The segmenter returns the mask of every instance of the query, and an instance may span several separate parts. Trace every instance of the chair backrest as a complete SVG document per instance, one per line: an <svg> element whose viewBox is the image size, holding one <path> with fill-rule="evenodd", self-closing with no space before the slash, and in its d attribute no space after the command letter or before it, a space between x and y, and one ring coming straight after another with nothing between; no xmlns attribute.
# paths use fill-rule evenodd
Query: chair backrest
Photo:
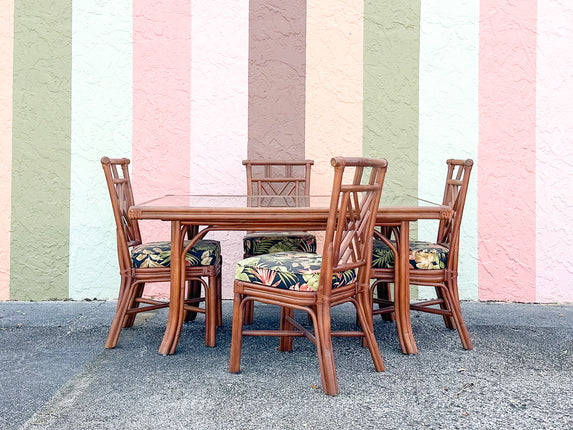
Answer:
<svg viewBox="0 0 573 430"><path fill-rule="evenodd" d="M448 167L443 200L443 204L451 207L453 211L452 217L447 220L441 220L439 226L438 231L437 242L445 245L449 248L448 265L451 268L457 266L457 260L459 245L460 227L469 183L470 175L473 164L472 159L460 160L449 159L446 163Z"/></svg>
<svg viewBox="0 0 573 430"><path fill-rule="evenodd" d="M101 162L105 176L111 201L116 226L118 253L119 262L121 270L131 268L131 261L129 248L141 244L141 236L138 222L129 218L128 213L129 207L134 204L133 193L128 168L130 160L126 158L116 159L111 159L107 157L102 157Z"/></svg>
<svg viewBox="0 0 573 430"><path fill-rule="evenodd" d="M329 297L332 283L332 273L339 273L352 269L358 269L358 282L368 288L372 255L372 243L377 211L379 206L382 188L387 167L387 161L383 159L372 159L356 157L336 157L331 160L334 171L333 187L331 197L329 216L325 235L320 278L319 293Z"/></svg>
<svg viewBox="0 0 573 430"><path fill-rule="evenodd" d="M314 163L314 160L243 160L246 169L247 187L247 193L251 196L269 196L250 201L253 206L300 206L301 202L296 200L298 198L308 196L310 191L310 182L311 168Z"/></svg>

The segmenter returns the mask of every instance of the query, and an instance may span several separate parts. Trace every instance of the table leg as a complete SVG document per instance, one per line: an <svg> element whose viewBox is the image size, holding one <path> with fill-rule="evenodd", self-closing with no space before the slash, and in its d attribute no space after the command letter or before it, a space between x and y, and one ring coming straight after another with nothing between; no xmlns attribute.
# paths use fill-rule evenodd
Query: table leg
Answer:
<svg viewBox="0 0 573 430"><path fill-rule="evenodd" d="M181 222L176 220L171 222L171 265L170 299L166 329L159 349L159 353L166 355L173 354L176 346L180 331L183 305L182 287L184 280L184 273L182 273L182 257L183 243L181 235Z"/></svg>
<svg viewBox="0 0 573 430"><path fill-rule="evenodd" d="M397 269L394 298L397 331L403 353L408 354L417 354L418 350L413 336L410 317L410 296L409 273L409 221L402 221L400 228L400 241L398 249L399 256Z"/></svg>

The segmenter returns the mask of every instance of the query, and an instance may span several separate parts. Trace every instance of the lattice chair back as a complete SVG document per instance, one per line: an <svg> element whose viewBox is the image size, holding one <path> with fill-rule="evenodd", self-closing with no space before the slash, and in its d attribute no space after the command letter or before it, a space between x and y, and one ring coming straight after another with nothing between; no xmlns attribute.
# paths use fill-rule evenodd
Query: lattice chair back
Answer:
<svg viewBox="0 0 573 430"><path fill-rule="evenodd" d="M362 286L367 285L369 279L372 255L372 240L377 211L379 206L381 192L387 167L387 160L336 157L331 162L334 168L333 188L331 198L329 218L325 235L319 290L323 288L322 294L329 296L332 277L332 273L341 273L353 269L358 270L358 281ZM351 182L345 183L349 168L355 171Z"/></svg>
<svg viewBox="0 0 573 430"><path fill-rule="evenodd" d="M447 246L450 250L450 260L452 256L452 252L458 249L461 222L464 208L473 161L471 159L459 160L450 159L446 161L448 167L443 200L443 204L451 207L453 211L453 216L449 219L440 221L438 230L437 243Z"/></svg>
<svg viewBox="0 0 573 430"><path fill-rule="evenodd" d="M252 206L302 206L301 201L297 201L297 198L308 196L310 191L310 182L311 168L314 163L313 160L297 160L293 161L277 160L244 160L243 163L246 167L247 183L247 189L248 195L259 196L269 196L250 201Z"/></svg>
<svg viewBox="0 0 573 430"><path fill-rule="evenodd" d="M128 213L129 207L134 204L134 200L129 171L129 167L130 160L126 158L116 159L111 159L107 157L102 157L101 162L105 176L112 205L114 217L116 225L120 270L131 268L131 258L129 249L142 243L140 231L138 222L129 218Z"/></svg>

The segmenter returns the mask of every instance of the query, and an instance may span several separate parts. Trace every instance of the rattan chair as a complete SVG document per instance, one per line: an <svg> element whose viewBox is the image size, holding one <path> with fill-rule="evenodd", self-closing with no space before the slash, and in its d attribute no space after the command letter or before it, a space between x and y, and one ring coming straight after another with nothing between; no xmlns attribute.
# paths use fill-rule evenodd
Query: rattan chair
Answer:
<svg viewBox="0 0 573 430"><path fill-rule="evenodd" d="M249 205L260 206L295 206L308 205L311 170L314 160L243 160L246 171L247 191L248 196L258 196L249 200ZM264 254L287 251L316 252L316 239L313 234L306 232L270 232L248 232L243 239L244 258ZM245 324L251 324L253 320L253 309L252 304L246 308Z"/></svg>
<svg viewBox="0 0 573 430"><path fill-rule="evenodd" d="M409 309L443 315L446 328L457 329L464 349L473 349L469 333L462 315L457 285L460 227L473 161L469 159L465 160L457 160L449 159L447 163L447 174L443 199L443 204L451 207L453 211L452 219L440 220L436 242L410 241L410 267L409 272L410 284L435 287L437 299L411 303ZM389 229L384 234L375 232L371 277L376 281L372 284L373 302L378 307L373 310L373 315L380 314L388 316L394 309L389 285L394 283L394 253L392 249L396 244L390 238L399 236Z"/></svg>
<svg viewBox="0 0 573 430"><path fill-rule="evenodd" d="M234 373L240 370L242 336L280 336L280 351L291 351L293 336L305 336L316 345L323 392L336 396L338 388L331 336L360 336L369 348L376 371L384 371L384 365L373 332L369 293L372 241L375 219L387 165L386 160L374 160L362 158L341 158L333 158L334 176L329 215L322 255L299 252L285 252L249 257L237 263L234 287L233 322L230 362L230 371ZM280 330L245 330L243 326L244 308L254 301L281 306ZM331 331L331 307L347 302L352 303L356 308L361 330L338 332ZM306 329L294 319L294 309L306 311L312 322L313 330Z"/></svg>
<svg viewBox="0 0 573 430"><path fill-rule="evenodd" d="M143 243L138 222L129 218L128 209L134 202L128 167L131 160L124 158L114 160L104 156L101 160L111 200L116 227L118 256L121 279L116 312L110 328L105 347L114 348L117 344L122 327L131 327L137 314L141 312L151 311L169 306L168 302L143 297L145 284L156 282L170 282L170 241ZM205 295L185 301L185 311L205 313L205 343L209 346L215 346L215 339L208 335L210 324L221 326L221 249L219 241L203 240L196 243L187 253L185 258L186 264L185 277L195 290L199 284L204 287ZM211 300L215 301L215 314L206 311ZM199 306L202 302L206 302L204 307Z"/></svg>

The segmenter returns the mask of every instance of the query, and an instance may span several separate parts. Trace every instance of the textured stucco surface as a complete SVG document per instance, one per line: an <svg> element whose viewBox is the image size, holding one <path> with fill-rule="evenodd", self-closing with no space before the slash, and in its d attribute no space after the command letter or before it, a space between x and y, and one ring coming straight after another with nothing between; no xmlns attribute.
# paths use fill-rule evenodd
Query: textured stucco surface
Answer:
<svg viewBox="0 0 573 430"><path fill-rule="evenodd" d="M419 120L418 171L418 196L433 201L442 201L447 158L472 158L476 164L478 160L478 86L479 20L479 6L477 0L435 0L421 4ZM458 282L462 299L477 299L478 280L477 273L477 166L473 167L461 230ZM437 233L437 221L419 221L418 226L418 237L422 240L435 240ZM433 288L419 288L419 296L433 293Z"/></svg>
<svg viewBox="0 0 573 430"><path fill-rule="evenodd" d="M131 3L111 0L94 1L88 0L75 0L73 6L72 43L72 83L71 170L70 221L69 296L74 299L95 298L116 298L120 280L117 258L115 226L112 209L101 165L99 161L102 156L131 158L132 58ZM97 265L93 263L96 254Z"/></svg>
<svg viewBox="0 0 573 430"><path fill-rule="evenodd" d="M412 193L438 200L443 190L444 159L472 157L475 163L462 229L460 284L463 299L573 302L571 250L573 236L563 220L571 219L570 186L573 180L571 111L573 64L568 55L573 38L573 5L563 0L504 2L486 0L328 1L261 2L135 0L129 2L74 0L54 1L3 0L0 9L0 212L0 299L115 297L119 281L111 210L99 161L102 155L130 157L137 202L168 192L243 193L246 186L242 162L257 145L269 144L269 152L314 159L312 192L329 193L332 179L329 158L338 154L388 157L390 163L384 197L412 188ZM225 297L231 292L235 261L241 257L241 232L216 235L223 241ZM169 238L167 223L143 223L144 239ZM432 239L436 233L431 223L418 229L421 238ZM249 140L249 127L261 137ZM167 285L157 291L166 297Z"/></svg>
<svg viewBox="0 0 573 430"><path fill-rule="evenodd" d="M9 300L10 266L10 234L11 212L11 186L12 164L12 87L13 65L13 44L14 4L12 0L0 2L0 155L0 266L0 300Z"/></svg>
<svg viewBox="0 0 573 430"><path fill-rule="evenodd" d="M420 0L393 0L381 2L376 0L366 0L365 5L364 42L364 154L368 156L387 159L389 164L383 190L382 201L388 204L399 204L404 194L417 195L418 169L418 131L419 109L418 104Z"/></svg>
<svg viewBox="0 0 573 430"><path fill-rule="evenodd" d="M536 238L536 301L573 302L573 290L571 283L573 276L573 260L568 257L573 246L573 236L568 222L573 219L572 187L573 183L573 127L571 103L573 99L573 58L570 53L573 42L573 9L568 2L553 0L538 3L537 76L536 161Z"/></svg>
<svg viewBox="0 0 573 430"><path fill-rule="evenodd" d="M478 174L478 197L479 283L479 298L483 300L512 300L535 301L535 203L536 199L535 176L536 80L536 4L536 0L526 0L518 2L500 2L493 0L481 0L480 5L480 27L479 86L480 132Z"/></svg>
<svg viewBox="0 0 573 430"><path fill-rule="evenodd" d="M132 176L135 202L142 202L164 194L189 194L190 137L191 61L191 41L189 37L191 24L191 0L133 0L133 73ZM146 221L139 224L144 241L170 240L170 225L159 221ZM168 295L168 285L155 283L146 290L152 295Z"/></svg>
<svg viewBox="0 0 573 430"><path fill-rule="evenodd" d="M192 52L191 82L192 88L191 113L191 158L190 189L195 193L244 194L246 189L244 168L241 161L247 157L248 127L248 81L249 9L248 2L229 2L225 0L193 3L191 28ZM223 297L232 298L234 263L242 258L242 232L218 232L209 236L221 241L223 256Z"/></svg>
<svg viewBox="0 0 573 430"><path fill-rule="evenodd" d="M249 103L248 107L249 129L248 158L253 159L304 159L305 96L306 36L306 0L285 1L281 0L250 0L249 5Z"/></svg>
<svg viewBox="0 0 573 430"><path fill-rule="evenodd" d="M379 2L375 0L367 0L365 4L364 43L364 90L363 117L364 126L363 155L370 157L387 159L389 163L381 199L383 204L395 205L412 204L405 195L414 196L418 194L418 130L419 114L418 103L420 0ZM410 238L417 238L417 224L413 222L410 226ZM411 295L416 298L418 287L412 286Z"/></svg>
<svg viewBox="0 0 573 430"><path fill-rule="evenodd" d="M363 34L363 1L352 1L334 0L327 2L312 1L307 4L306 101L305 148L306 158L315 160L312 175L311 192L315 194L329 194L332 187L332 167L329 160L334 156L341 155L349 156L362 154L362 99L363 72L362 68Z"/></svg>
<svg viewBox="0 0 573 430"><path fill-rule="evenodd" d="M11 271L10 298L17 300L63 298L68 298L68 280L70 167L71 31L72 0L48 0L40 2L33 0L20 0L15 3L14 39L13 128L12 168Z"/></svg>

